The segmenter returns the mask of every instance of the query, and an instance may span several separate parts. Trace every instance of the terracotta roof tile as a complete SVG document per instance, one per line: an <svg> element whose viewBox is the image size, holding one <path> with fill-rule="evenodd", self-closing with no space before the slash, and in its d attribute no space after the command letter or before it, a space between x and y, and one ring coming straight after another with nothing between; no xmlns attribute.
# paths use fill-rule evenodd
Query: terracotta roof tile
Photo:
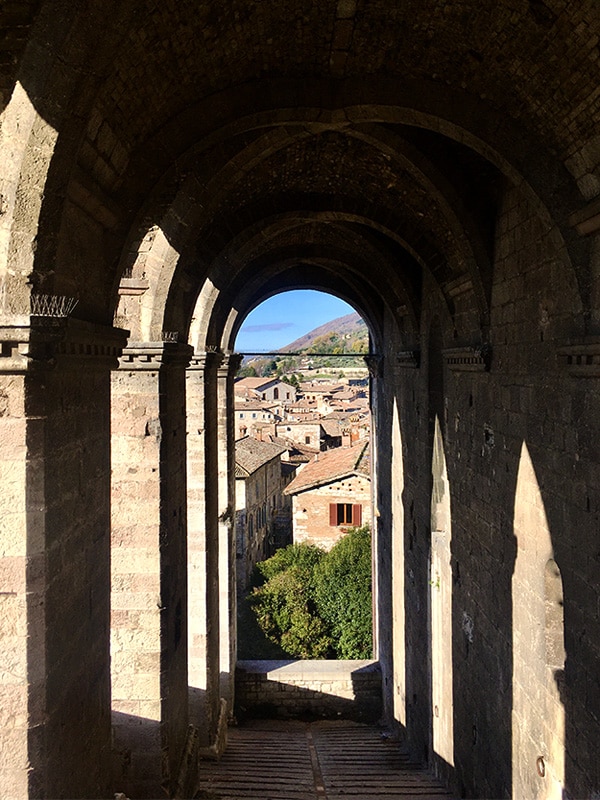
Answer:
<svg viewBox="0 0 600 800"><path fill-rule="evenodd" d="M340 447L318 454L318 458L306 465L284 491L287 494L295 494L313 487L335 481L352 474L359 474L370 479L370 451L369 442L351 447Z"/></svg>
<svg viewBox="0 0 600 800"><path fill-rule="evenodd" d="M245 477L252 474L262 466L286 451L286 448L274 443L260 441L251 437L246 437L236 441L235 444L236 477Z"/></svg>

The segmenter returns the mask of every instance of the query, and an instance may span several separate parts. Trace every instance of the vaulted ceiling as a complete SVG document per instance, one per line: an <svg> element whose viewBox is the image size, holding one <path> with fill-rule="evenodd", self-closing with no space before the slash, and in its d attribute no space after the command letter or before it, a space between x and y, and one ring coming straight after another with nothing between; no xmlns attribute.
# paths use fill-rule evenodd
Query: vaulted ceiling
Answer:
<svg viewBox="0 0 600 800"><path fill-rule="evenodd" d="M524 182L561 226L570 212L600 192L600 49L600 9L594 0L575 4L562 0L318 0L199 2L195 0L93 0L86 2L45 1L14 4L0 13L0 32L13 55L0 61L2 101L7 106L19 82L42 118L59 134L48 168L33 284L78 294L83 312L105 319L114 311L117 285L124 268L145 273L158 285L162 304L174 298L173 325L189 324L197 295L207 277L243 313L267 293L289 285L320 285L368 305L376 317L383 297L392 310L417 321L424 279L437 283L452 313L455 296L472 291L484 325L489 302L496 211L505 181ZM95 230L100 252L85 281L69 273L76 250L90 245L73 221L79 213Z"/></svg>

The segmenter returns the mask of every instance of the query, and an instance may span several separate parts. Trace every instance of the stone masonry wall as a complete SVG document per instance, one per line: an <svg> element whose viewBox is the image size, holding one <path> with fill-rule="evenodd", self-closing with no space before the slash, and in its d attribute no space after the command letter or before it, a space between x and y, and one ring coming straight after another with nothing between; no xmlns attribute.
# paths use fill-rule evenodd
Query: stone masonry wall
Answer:
<svg viewBox="0 0 600 800"><path fill-rule="evenodd" d="M421 330L420 368L396 368L396 389L385 409L380 444L384 443L397 405L402 436L394 438L392 502L394 551L404 548L403 558L394 556L393 592L402 591L403 598L393 597L394 632L406 614L406 628L391 636L395 660L404 659L405 669L383 679L394 678L394 714L406 728L414 756L428 761L462 793L484 796L546 797L566 786L573 797L588 796L600 782L591 742L600 725L587 699L597 696L597 596L593 589L598 513L595 488L600 480L597 441L598 397L593 370L588 378L570 375L560 348L581 334L576 321L580 306L564 250L520 189L508 188L498 216L491 315L492 368L464 369L446 353L462 343L481 343L481 331L473 327L469 293L457 298L454 322L428 289ZM451 528L451 591L453 696L448 696L454 740L450 759L432 749L435 686L430 636L433 592L437 591L431 565L433 420L438 415L448 470ZM548 663L546 583L549 559L554 561L564 593L564 671ZM391 360L411 342L396 342L387 336L385 357ZM389 454L381 451L379 481L385 478ZM441 406L435 402L436 386L443 386ZM397 447L402 450L402 466L397 463ZM435 327L441 329L441 341L436 340Z"/></svg>

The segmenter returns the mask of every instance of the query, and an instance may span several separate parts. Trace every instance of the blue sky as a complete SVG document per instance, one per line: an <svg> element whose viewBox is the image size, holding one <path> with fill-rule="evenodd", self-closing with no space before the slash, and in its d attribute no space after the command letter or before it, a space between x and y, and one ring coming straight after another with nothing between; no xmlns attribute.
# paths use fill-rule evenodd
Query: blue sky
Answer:
<svg viewBox="0 0 600 800"><path fill-rule="evenodd" d="M317 327L331 320L354 312L353 308L338 298L328 294L311 290L294 290L279 294L265 301L250 313L244 321L236 339L235 350L240 352L274 351L288 344Z"/></svg>

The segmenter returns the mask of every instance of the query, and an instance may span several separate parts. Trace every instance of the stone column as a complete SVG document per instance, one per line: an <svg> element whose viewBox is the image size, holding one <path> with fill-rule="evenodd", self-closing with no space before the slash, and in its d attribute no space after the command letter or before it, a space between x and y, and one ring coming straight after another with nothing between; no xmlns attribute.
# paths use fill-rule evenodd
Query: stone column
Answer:
<svg viewBox="0 0 600 800"><path fill-rule="evenodd" d="M190 722L198 729L200 745L204 747L212 745L216 737L219 718L220 700L219 675L219 558L218 549L216 477L217 469L217 438L216 405L217 369L221 359L216 353L195 354L187 371L188 546L188 667L190 698Z"/></svg>
<svg viewBox="0 0 600 800"><path fill-rule="evenodd" d="M123 354L119 370L113 374L112 397L113 401L112 630L111 640L114 744L115 748L114 789L133 797L154 797L172 793L177 782L180 759L186 742L188 718L187 645L187 614L185 372L193 349L175 342L150 343L130 343Z"/></svg>
<svg viewBox="0 0 600 800"><path fill-rule="evenodd" d="M392 712L392 693L393 677L392 654L392 577L390 553L392 548L389 475L386 475L386 484L381 484L378 466L379 452L389 455L390 449L390 395L386 392L383 380L384 374L384 357L378 354L371 354L364 357L370 376L370 398L372 417L371 456L372 470L373 523L372 536L373 568L372 590L373 594L373 642L374 658L379 660L381 667L385 718L390 720Z"/></svg>
<svg viewBox="0 0 600 800"><path fill-rule="evenodd" d="M25 316L0 329L0 796L9 798L44 797L103 797L111 795L110 776L109 540L110 520L110 373L126 340L124 332L67 318Z"/></svg>
<svg viewBox="0 0 600 800"><path fill-rule="evenodd" d="M218 370L217 382L218 422L218 499L219 547L220 625L220 645L221 695L227 702L230 712L233 708L237 636L236 568L235 515L235 442L234 419L234 380L241 363L241 356L237 354L226 354Z"/></svg>

